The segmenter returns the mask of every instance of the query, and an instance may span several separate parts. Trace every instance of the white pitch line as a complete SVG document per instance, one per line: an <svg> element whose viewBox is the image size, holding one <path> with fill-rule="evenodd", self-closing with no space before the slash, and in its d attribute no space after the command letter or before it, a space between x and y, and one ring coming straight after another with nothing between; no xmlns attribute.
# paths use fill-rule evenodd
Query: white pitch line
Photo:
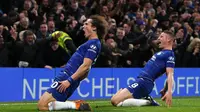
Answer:
<svg viewBox="0 0 200 112"><path fill-rule="evenodd" d="M16 103L0 103L0 106L10 106L11 105L16 106L29 105L36 105L38 103L30 103L32 102L26 103L22 103L18 102ZM88 101L88 103L94 103L96 101ZM98 103L105 103L105 101L98 101Z"/></svg>
<svg viewBox="0 0 200 112"><path fill-rule="evenodd" d="M0 106L5 106L14 105L18 106L25 105L34 105L38 103L0 103Z"/></svg>

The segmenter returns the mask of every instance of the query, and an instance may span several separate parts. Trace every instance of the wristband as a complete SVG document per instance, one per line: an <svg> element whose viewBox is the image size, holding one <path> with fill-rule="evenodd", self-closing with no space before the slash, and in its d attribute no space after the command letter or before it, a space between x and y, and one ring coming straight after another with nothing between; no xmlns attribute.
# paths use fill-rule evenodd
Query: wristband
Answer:
<svg viewBox="0 0 200 112"><path fill-rule="evenodd" d="M73 77L70 77L66 80L68 80L71 85L74 81L72 78Z"/></svg>

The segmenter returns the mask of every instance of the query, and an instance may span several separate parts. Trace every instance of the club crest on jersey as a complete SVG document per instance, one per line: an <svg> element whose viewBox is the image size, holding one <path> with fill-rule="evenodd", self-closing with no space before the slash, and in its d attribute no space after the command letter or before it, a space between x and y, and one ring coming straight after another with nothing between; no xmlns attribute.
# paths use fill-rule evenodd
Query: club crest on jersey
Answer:
<svg viewBox="0 0 200 112"><path fill-rule="evenodd" d="M174 61L174 57L170 56L168 59L171 61Z"/></svg>

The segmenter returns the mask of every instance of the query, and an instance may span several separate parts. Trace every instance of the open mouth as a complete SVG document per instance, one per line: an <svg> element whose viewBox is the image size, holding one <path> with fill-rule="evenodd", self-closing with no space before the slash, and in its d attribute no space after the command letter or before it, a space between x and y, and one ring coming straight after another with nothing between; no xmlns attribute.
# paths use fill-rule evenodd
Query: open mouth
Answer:
<svg viewBox="0 0 200 112"><path fill-rule="evenodd" d="M160 45L161 43L158 39L157 45Z"/></svg>

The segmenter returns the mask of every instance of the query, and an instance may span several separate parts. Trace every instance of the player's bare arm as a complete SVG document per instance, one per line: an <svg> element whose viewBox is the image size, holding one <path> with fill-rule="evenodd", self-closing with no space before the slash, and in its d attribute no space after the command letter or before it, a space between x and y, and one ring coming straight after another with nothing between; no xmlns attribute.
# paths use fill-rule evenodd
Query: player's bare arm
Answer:
<svg viewBox="0 0 200 112"><path fill-rule="evenodd" d="M91 67L93 61L92 60L88 58L84 58L83 64L79 67L77 71L67 80L59 82L62 84L56 89L60 92L64 92L70 85L70 82L71 84L74 80L78 80L80 78L85 77L85 74L86 76Z"/></svg>
<svg viewBox="0 0 200 112"><path fill-rule="evenodd" d="M93 62L92 60L88 58L84 58L83 64L79 67L77 71L71 76L73 80L77 80L83 77L85 77L85 74L86 76L91 67Z"/></svg>
<svg viewBox="0 0 200 112"><path fill-rule="evenodd" d="M173 80L174 68L172 68L168 67L167 69L166 67L166 72L168 83L168 90L162 98L163 101L164 99L166 103L169 108L172 104L172 94Z"/></svg>
<svg viewBox="0 0 200 112"><path fill-rule="evenodd" d="M168 89L168 82L167 79L163 89L160 91L161 97L163 97L167 91Z"/></svg>

